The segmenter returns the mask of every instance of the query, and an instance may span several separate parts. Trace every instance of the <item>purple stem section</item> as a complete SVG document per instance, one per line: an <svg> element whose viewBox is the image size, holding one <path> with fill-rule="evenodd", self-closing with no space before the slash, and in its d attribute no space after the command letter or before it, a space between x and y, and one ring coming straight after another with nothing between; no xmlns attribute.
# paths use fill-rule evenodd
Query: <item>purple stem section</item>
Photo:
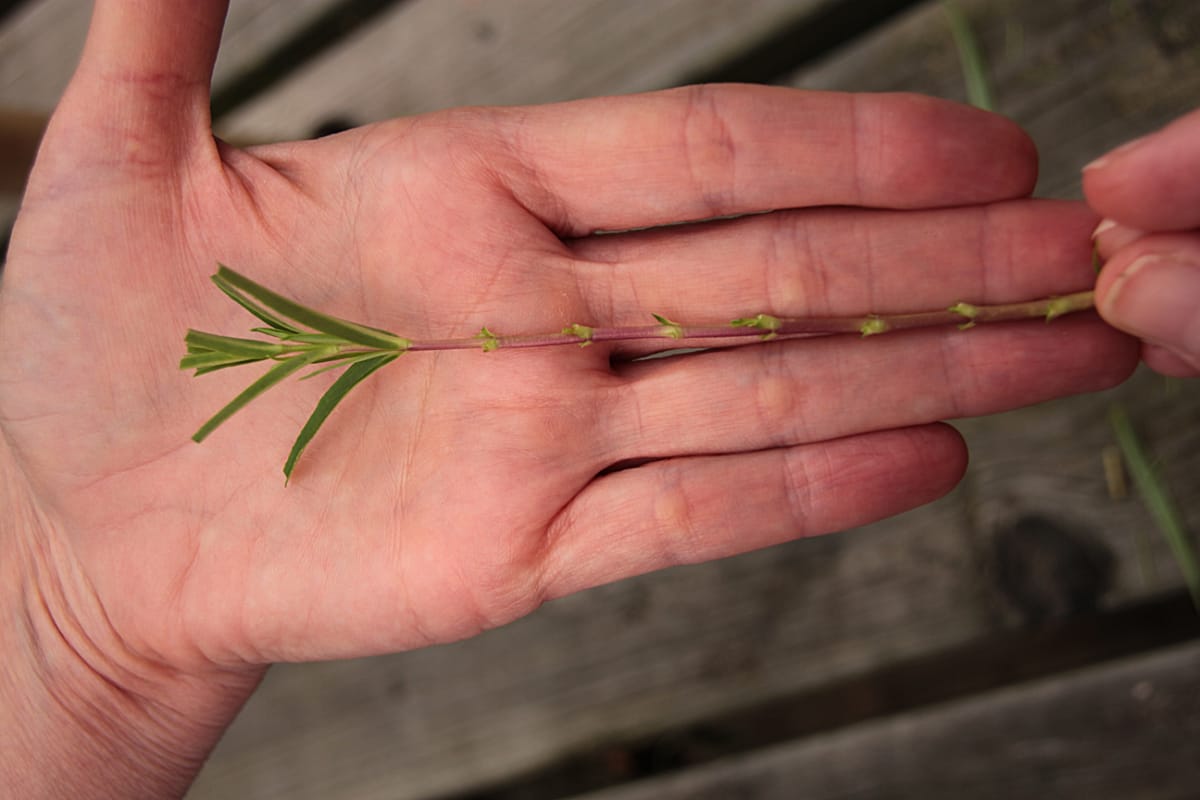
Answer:
<svg viewBox="0 0 1200 800"><path fill-rule="evenodd" d="M678 341L681 345L702 340L724 339L728 340L785 337L807 337L846 334L870 335L894 331L948 325L967 327L977 323L1037 319L1049 320L1093 307L1093 292L1087 291L1069 295L1019 303L972 306L961 304L950 309L903 314L849 317L777 319L777 327L768 330L761 327L722 325L688 326L673 323L630 327L593 328L586 338L574 333L554 333L506 336L419 340L411 342L408 351L433 351L479 349L489 341L495 342L495 349L529 348L589 343L665 339Z"/></svg>

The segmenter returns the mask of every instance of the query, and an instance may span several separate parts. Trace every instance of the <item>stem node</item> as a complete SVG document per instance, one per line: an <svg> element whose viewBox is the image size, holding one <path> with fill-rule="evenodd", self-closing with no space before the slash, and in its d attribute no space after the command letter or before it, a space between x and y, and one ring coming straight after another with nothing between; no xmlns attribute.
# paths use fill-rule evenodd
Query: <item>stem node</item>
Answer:
<svg viewBox="0 0 1200 800"><path fill-rule="evenodd" d="M891 328L885 319L875 316L871 316L864 320L859 328L860 334L864 337L886 333Z"/></svg>

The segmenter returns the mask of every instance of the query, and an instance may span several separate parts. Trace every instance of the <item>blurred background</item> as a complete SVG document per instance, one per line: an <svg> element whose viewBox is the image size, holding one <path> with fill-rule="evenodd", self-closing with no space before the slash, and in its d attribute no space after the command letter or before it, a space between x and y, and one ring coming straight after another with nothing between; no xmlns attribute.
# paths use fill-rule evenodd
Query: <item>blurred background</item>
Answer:
<svg viewBox="0 0 1200 800"><path fill-rule="evenodd" d="M1116 390L961 423L973 460L963 485L942 501L883 523L710 564L633 579L549 604L525 620L460 644L359 661L275 666L202 773L190 797L511 800L697 798L1200 798L1200 577L1194 556L1200 524L1200 393L1197 381L1172 381L1144 372ZM1079 198L1079 167L1101 153L1200 105L1200 3L1188 0L701 0L233 0L214 82L215 128L238 144L309 137L364 123L457 105L537 103L711 81L752 81L815 89L918 92L991 104L1030 130L1041 152L1040 196ZM91 9L83 0L0 0L0 231L8 232L39 132L74 69Z"/></svg>

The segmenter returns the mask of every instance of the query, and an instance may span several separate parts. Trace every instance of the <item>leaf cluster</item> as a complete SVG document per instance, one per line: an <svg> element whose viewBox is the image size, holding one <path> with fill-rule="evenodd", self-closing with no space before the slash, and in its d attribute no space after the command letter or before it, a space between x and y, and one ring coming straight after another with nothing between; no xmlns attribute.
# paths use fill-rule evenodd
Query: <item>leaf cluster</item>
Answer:
<svg viewBox="0 0 1200 800"><path fill-rule="evenodd" d="M192 437L198 443L262 393L301 370L312 367L306 378L331 370L346 369L321 398L291 448L283 470L289 480L300 455L340 401L361 381L408 350L412 342L391 333L318 312L280 295L221 264L212 279L218 288L264 324L252 330L270 339L256 340L189 330L184 338L188 353L180 360L180 369L193 370L196 376L231 367L263 361L271 362L270 368L202 425Z"/></svg>

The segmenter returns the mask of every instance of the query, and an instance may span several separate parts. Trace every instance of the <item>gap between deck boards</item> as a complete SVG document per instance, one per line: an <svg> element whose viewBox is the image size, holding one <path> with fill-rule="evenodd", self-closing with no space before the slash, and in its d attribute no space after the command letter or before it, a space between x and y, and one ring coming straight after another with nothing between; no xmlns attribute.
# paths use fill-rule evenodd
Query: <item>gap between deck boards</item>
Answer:
<svg viewBox="0 0 1200 800"><path fill-rule="evenodd" d="M829 55L843 46L882 26L901 13L921 4L926 0L857 0L857 2L842 2L823 7L784 26L718 65L686 76L679 85L729 82L778 83L797 70Z"/></svg>
<svg viewBox="0 0 1200 800"><path fill-rule="evenodd" d="M1186 592L1176 592L1116 611L1068 619L1059 624L1032 630L1015 631L927 657L899 663L870 674L852 677L815 690L772 700L771 704L737 711L633 741L610 741L566 757L533 772L488 787L444 796L441 800L552 800L643 780L858 723L907 712L1129 656L1145 653L1200 637L1200 616Z"/></svg>

